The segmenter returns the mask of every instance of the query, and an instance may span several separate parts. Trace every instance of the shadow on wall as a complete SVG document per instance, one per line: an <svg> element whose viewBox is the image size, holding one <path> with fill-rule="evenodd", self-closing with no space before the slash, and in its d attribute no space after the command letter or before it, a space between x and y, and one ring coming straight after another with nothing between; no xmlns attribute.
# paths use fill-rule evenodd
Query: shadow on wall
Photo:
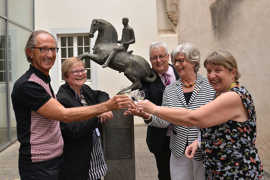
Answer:
<svg viewBox="0 0 270 180"><path fill-rule="evenodd" d="M224 35L228 29L230 22L231 15L233 10L236 9L237 9L238 5L244 0L215 0L210 6L211 17L212 23L212 28L214 32L216 37L219 38L223 36L225 36Z"/></svg>

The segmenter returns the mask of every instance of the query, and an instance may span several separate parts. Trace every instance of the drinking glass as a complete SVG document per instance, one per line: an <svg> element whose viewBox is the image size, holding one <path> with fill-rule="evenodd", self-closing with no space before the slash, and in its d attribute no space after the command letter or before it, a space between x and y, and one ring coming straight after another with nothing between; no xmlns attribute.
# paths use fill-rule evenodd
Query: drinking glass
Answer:
<svg viewBox="0 0 270 180"><path fill-rule="evenodd" d="M141 101L145 99L145 95L144 91L140 90L135 90L130 93L131 94L131 98L136 102L137 102Z"/></svg>

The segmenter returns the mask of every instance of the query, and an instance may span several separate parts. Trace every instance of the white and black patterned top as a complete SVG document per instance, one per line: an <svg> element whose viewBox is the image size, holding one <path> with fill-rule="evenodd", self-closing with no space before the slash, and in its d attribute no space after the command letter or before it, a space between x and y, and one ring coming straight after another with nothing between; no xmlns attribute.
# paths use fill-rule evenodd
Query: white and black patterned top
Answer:
<svg viewBox="0 0 270 180"><path fill-rule="evenodd" d="M97 127L94 131L93 129L92 139L93 145L91 153L89 173L89 180L96 180L106 175L107 169L108 171L107 165L105 161L102 147L101 142L100 133ZM86 106L88 105L83 95L81 94L80 98L83 105Z"/></svg>
<svg viewBox="0 0 270 180"><path fill-rule="evenodd" d="M13 90L11 96L17 124L17 136L20 143L19 159L23 162L30 162L34 163L47 161L58 157L62 155L63 151L63 140L60 128L59 121L48 119L43 116L36 111L51 99L55 97L53 90L50 83L50 76L45 75L40 71L31 65L28 70L28 71L19 78L14 85Z"/></svg>
<svg viewBox="0 0 270 180"><path fill-rule="evenodd" d="M215 96L215 92L209 83L207 79L198 74L194 89L190 98L189 103L186 102L182 86L182 82L179 80L168 86L166 88L163 95L163 101L162 106L175 107L180 107L190 109L196 109L204 105L213 100ZM188 127L173 125L173 132L170 137L170 147L171 151L176 158L179 158L183 156L185 151L186 146L190 144L198 138L199 129L195 127ZM170 124L170 123L155 116L153 116L152 121L149 125L157 127L167 128ZM197 160L202 160L202 155L200 149L196 153L194 158Z"/></svg>

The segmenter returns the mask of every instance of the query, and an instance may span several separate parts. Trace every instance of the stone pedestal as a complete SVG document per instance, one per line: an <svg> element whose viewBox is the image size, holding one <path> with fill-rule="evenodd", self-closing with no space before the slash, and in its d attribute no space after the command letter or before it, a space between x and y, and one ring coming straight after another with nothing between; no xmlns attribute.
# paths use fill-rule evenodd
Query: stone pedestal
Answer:
<svg viewBox="0 0 270 180"><path fill-rule="evenodd" d="M123 114L124 110L116 110L118 111L113 111L114 117L111 121L110 119L103 128L103 136L104 152L106 161L108 166L108 170L107 174L104 179L107 180L135 180L135 157L134 134L134 121L133 116L124 116Z"/></svg>

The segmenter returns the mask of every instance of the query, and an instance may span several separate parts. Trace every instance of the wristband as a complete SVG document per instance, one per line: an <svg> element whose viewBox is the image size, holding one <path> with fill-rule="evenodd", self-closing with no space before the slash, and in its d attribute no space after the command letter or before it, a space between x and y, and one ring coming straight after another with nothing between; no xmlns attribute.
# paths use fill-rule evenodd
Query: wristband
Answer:
<svg viewBox="0 0 270 180"><path fill-rule="evenodd" d="M144 117L144 121L146 124L150 124L148 123L152 122L152 115L148 115L150 116L146 119Z"/></svg>

